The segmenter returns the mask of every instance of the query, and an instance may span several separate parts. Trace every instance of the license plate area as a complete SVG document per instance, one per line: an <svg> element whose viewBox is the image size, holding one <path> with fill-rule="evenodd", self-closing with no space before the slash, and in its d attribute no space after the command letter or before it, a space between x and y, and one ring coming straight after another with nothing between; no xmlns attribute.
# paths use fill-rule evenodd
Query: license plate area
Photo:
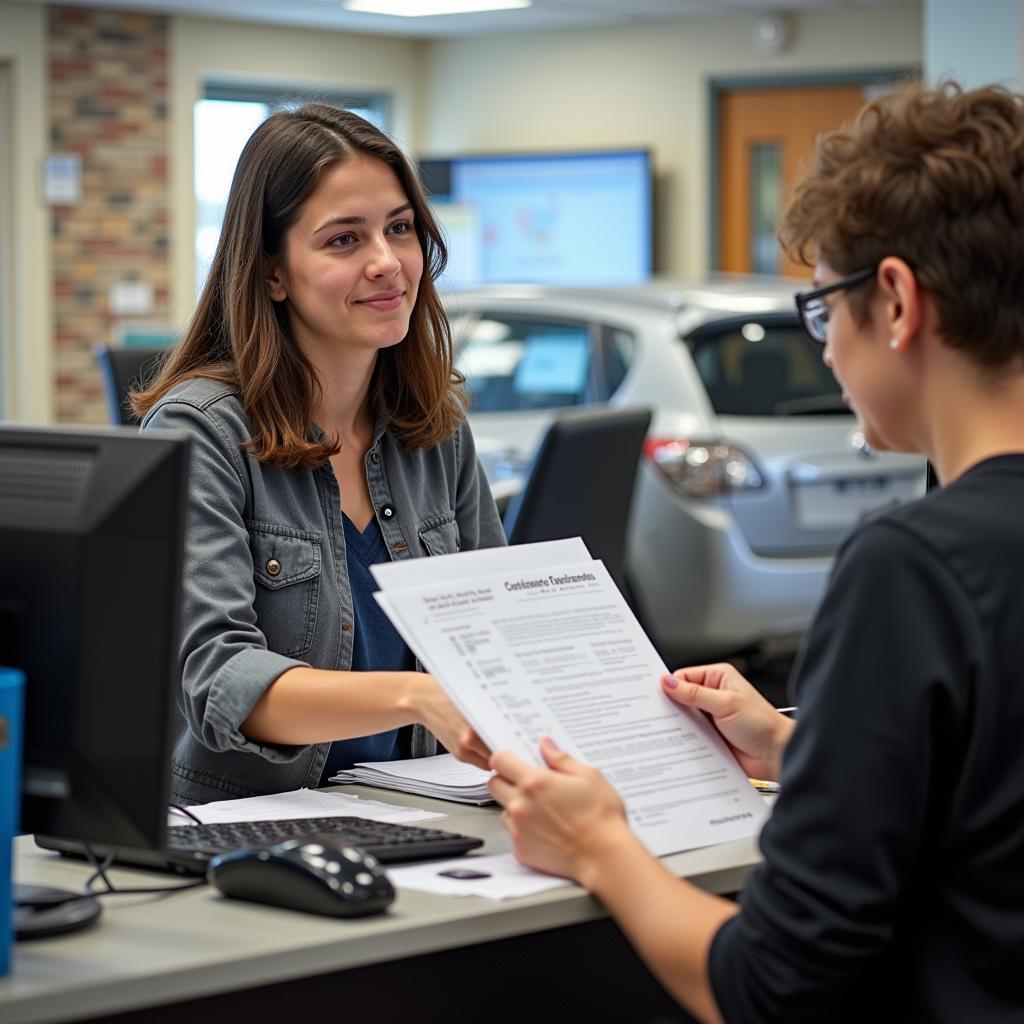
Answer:
<svg viewBox="0 0 1024 1024"><path fill-rule="evenodd" d="M794 502L796 519L800 526L810 529L831 529L852 527L869 515L882 509L895 506L919 496L920 488L917 477L880 475L842 478L796 484L794 488Z"/></svg>

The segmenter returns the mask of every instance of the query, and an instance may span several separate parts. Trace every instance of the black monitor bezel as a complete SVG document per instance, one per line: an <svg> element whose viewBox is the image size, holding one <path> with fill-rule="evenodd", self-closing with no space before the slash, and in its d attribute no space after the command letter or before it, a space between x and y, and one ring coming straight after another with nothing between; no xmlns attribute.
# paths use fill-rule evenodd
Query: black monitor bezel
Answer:
<svg viewBox="0 0 1024 1024"><path fill-rule="evenodd" d="M73 730L56 733L40 724L47 705L53 706L65 685L52 670L53 661L19 649L12 660L26 672L21 824L23 831L123 847L158 848L164 845L176 700L180 682L180 634L190 441L185 433L120 428L88 429L4 426L0 426L0 451L23 450L45 460L46 453L61 452L94 459L94 469L76 509L40 510L33 523L9 501L0 512L0 559L4 550L23 577L35 550L39 577L30 583L10 573L0 583L0 601L25 635L37 635L44 615L71 615L73 623L52 630L53 644L67 643L66 660L74 677ZM116 640L119 627L126 641L132 629L143 631L130 637L138 655L138 691L127 691L122 683L136 670ZM95 740L107 731L106 714L113 729L125 730L124 749L117 747L121 731L99 770ZM61 593L58 561L70 551L68 570L70 593ZM142 550L155 553L155 565L132 567L131 555ZM104 682L117 685L134 727ZM133 751L130 729L137 729L138 749ZM116 610L108 597L119 594ZM123 617L112 625L114 609Z"/></svg>

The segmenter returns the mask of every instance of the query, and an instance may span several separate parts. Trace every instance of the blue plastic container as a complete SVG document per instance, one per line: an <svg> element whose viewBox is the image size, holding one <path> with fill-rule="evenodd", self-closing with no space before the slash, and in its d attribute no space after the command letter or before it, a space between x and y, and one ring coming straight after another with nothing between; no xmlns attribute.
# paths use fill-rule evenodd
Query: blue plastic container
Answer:
<svg viewBox="0 0 1024 1024"><path fill-rule="evenodd" d="M24 690L25 675L17 669L0 667L0 977L10 971L12 935L11 923L12 911L12 842L19 825L20 813L20 785L22 758L21 754Z"/></svg>

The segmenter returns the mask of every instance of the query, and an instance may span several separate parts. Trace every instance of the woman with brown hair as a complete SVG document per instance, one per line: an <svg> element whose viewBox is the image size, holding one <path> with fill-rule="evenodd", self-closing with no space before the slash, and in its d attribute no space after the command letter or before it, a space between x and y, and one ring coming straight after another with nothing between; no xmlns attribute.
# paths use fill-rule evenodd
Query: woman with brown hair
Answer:
<svg viewBox="0 0 1024 1024"><path fill-rule="evenodd" d="M919 501L878 515L854 530L837 556L832 578L792 674L799 721L783 717L729 664L683 669L661 682L666 697L709 716L748 775L781 781L781 792L761 836L762 863L747 879L739 906L675 879L631 834L620 799L597 772L545 741L542 769L499 751L491 784L522 862L575 879L595 892L668 990L701 1021L765 1022L914 1021L1024 1021L1024 433L1024 98L993 87L964 93L951 84L936 90L918 86L869 104L852 125L820 138L814 167L799 189L782 225L783 242L815 265L815 287L797 296L797 307L873 448L922 453L935 465L942 486Z"/></svg>
<svg viewBox="0 0 1024 1024"><path fill-rule="evenodd" d="M193 447L183 620L183 717L172 768L173 798L183 804L316 786L352 762L434 753L437 740L463 760L484 764L488 752L431 676L424 673L374 601L369 567L376 562L503 544L502 529L464 417L460 376L452 365L450 328L433 283L446 264L445 245L413 171L397 147L377 128L350 112L315 104L273 114L253 133L239 159L211 272L192 322L151 386L132 397L144 427L187 430Z"/></svg>

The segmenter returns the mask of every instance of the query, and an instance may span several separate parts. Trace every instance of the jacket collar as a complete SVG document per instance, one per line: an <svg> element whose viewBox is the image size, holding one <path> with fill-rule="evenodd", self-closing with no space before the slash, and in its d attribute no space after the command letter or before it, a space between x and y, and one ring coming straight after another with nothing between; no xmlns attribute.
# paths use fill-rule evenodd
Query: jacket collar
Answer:
<svg viewBox="0 0 1024 1024"><path fill-rule="evenodd" d="M375 420L372 447L376 447L379 443L389 427L392 418L392 414L390 410L383 409L377 412ZM317 443L321 442L326 436L325 431L315 422L311 424L310 431L312 440Z"/></svg>

